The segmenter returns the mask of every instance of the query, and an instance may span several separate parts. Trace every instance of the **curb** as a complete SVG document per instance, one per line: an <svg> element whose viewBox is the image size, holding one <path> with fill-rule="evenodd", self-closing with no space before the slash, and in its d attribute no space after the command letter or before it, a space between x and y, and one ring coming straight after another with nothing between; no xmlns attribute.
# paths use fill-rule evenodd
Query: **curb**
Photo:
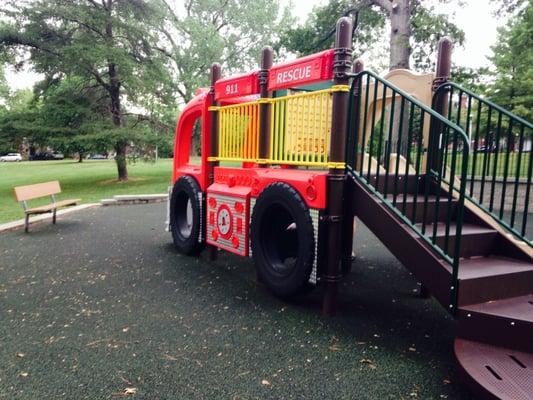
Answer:
<svg viewBox="0 0 533 400"><path fill-rule="evenodd" d="M116 195L112 198L106 199L102 199L99 203L103 206L123 205L140 204L157 203L166 202L168 198L168 193L162 193L160 194L151 194L129 195Z"/></svg>
<svg viewBox="0 0 533 400"><path fill-rule="evenodd" d="M89 208L100 206L100 203L88 203L71 207L57 211L57 216L68 214L79 211ZM25 226L25 219L20 219L22 220L18 220L2 224L0 224L0 233L3 232L13 230ZM50 213L46 214L43 214L30 218L30 227L35 224L47 221L51 221L51 214Z"/></svg>

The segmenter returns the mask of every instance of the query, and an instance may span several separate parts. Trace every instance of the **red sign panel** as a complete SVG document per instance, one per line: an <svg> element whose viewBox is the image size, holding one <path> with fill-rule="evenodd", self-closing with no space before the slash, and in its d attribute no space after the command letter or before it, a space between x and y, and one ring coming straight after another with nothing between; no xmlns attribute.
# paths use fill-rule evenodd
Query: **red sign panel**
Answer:
<svg viewBox="0 0 533 400"><path fill-rule="evenodd" d="M299 86L315 82L332 79L333 75L333 65L334 51L331 49L325 51L301 58L288 63L277 65L272 67L269 72L268 87L269 90L276 90Z"/></svg>
<svg viewBox="0 0 533 400"><path fill-rule="evenodd" d="M256 71L243 75L221 79L215 83L215 100L218 100L226 98L239 97L259 93L258 72Z"/></svg>

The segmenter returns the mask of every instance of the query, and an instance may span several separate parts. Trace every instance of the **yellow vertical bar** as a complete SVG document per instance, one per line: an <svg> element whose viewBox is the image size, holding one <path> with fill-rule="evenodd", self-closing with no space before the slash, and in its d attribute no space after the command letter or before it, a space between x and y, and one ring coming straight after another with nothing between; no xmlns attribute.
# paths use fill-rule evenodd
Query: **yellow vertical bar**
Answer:
<svg viewBox="0 0 533 400"><path fill-rule="evenodd" d="M287 136L285 138L285 143L283 155L286 161L292 161L292 144L294 137L296 117L298 110L294 108L294 99L287 98L286 107L291 110L290 120L288 124Z"/></svg>
<svg viewBox="0 0 533 400"><path fill-rule="evenodd" d="M305 129L305 100L304 96L299 98L300 105L299 109L300 111L298 114L298 118L300 121L300 129L298 129L298 139L296 142L296 162L300 162L300 158L302 157L302 147L303 133Z"/></svg>
<svg viewBox="0 0 533 400"><path fill-rule="evenodd" d="M276 133L276 128L274 124L276 120L277 105L274 101L270 106L270 131L269 133L272 140L270 144L270 155L273 159L273 152L275 151L276 141L274 137L275 137Z"/></svg>
<svg viewBox="0 0 533 400"><path fill-rule="evenodd" d="M290 113L288 117L287 130L284 137L284 151L283 156L285 161L292 161L292 150L293 134L295 130L295 119L298 111L294 109L294 99L288 98L287 97L285 106Z"/></svg>
<svg viewBox="0 0 533 400"><path fill-rule="evenodd" d="M275 158L274 156L274 152L276 147L276 129L274 125L274 115L276 111L276 103L271 103L270 106L270 129L268 133L270 137L270 152L268 156L271 160Z"/></svg>
<svg viewBox="0 0 533 400"><path fill-rule="evenodd" d="M251 136L252 130L250 114L251 116L251 107L249 103L247 106L246 104L246 121L245 136L244 134L245 140L245 147L246 157L248 161L251 157Z"/></svg>
<svg viewBox="0 0 533 400"><path fill-rule="evenodd" d="M282 126L283 128L283 122L285 119L286 113L284 100L277 100L277 108L279 117L279 121L276 125L277 134L276 132L277 140L277 151L278 153L276 158L278 163L283 160L283 149L282 145L284 132Z"/></svg>
<svg viewBox="0 0 533 400"><path fill-rule="evenodd" d="M255 103L254 108L254 159L257 160L258 156L258 139L259 141L258 134L259 114L259 107L258 103Z"/></svg>
<svg viewBox="0 0 533 400"><path fill-rule="evenodd" d="M310 140L313 138L311 137L313 132L311 128L311 122L313 118L315 115L315 109L311 107L311 100L316 96L312 95L314 96L308 96L307 99L308 106L309 110L308 123L306 135L306 140L305 159L308 164L311 156L310 151Z"/></svg>
<svg viewBox="0 0 533 400"><path fill-rule="evenodd" d="M278 154L276 158L278 163L283 159L282 147L283 135L283 131L282 126L286 114L284 100L279 100L275 103L277 103L277 108L279 119L276 125L277 148Z"/></svg>
<svg viewBox="0 0 533 400"><path fill-rule="evenodd" d="M311 162L315 163L316 161L316 155L314 150L315 146L316 138L317 124L317 120L320 116L317 109L317 97L321 95L314 95L313 98L313 108L315 115L313 121L313 125L312 134L310 135L311 139L311 147L309 150L311 154L310 153L310 158Z"/></svg>
<svg viewBox="0 0 533 400"><path fill-rule="evenodd" d="M274 134L275 140L274 153L273 158L277 161L279 161L281 155L280 150L280 146L283 129L282 131L282 120L284 115L283 106L283 102L281 101L276 101L275 106L276 104L276 109L277 109L280 116L280 120L278 121L277 122L275 132L275 136Z"/></svg>
<svg viewBox="0 0 533 400"><path fill-rule="evenodd" d="M218 157L222 157L224 152L224 146L223 148L224 142L224 131L226 124L226 120L224 110L220 110L218 113L218 128L219 126L218 135Z"/></svg>
<svg viewBox="0 0 533 400"><path fill-rule="evenodd" d="M302 96L300 99L301 101L302 106L301 108L302 112L300 113L301 123L302 126L299 132L298 151L298 162L301 162L302 160L303 153L305 141L306 118L307 115L306 110L306 98Z"/></svg>
<svg viewBox="0 0 533 400"><path fill-rule="evenodd" d="M326 121L325 138L324 143L326 144L326 148L324 150L324 161L326 164L329 160L329 146L331 139L331 130L330 128L331 124L329 121L330 107L332 106L330 105L331 99L331 94L328 93L328 94L326 98Z"/></svg>
<svg viewBox="0 0 533 400"><path fill-rule="evenodd" d="M279 108L283 114L283 121L280 121L279 125L278 134L278 162L285 161L286 156L285 151L285 143L287 139L287 100L281 100L277 103Z"/></svg>
<svg viewBox="0 0 533 400"><path fill-rule="evenodd" d="M235 127L235 108L228 110L230 115L230 127L228 133L228 156L232 156L233 152L233 138Z"/></svg>
<svg viewBox="0 0 533 400"><path fill-rule="evenodd" d="M232 156L233 158L237 158L236 145L236 135L238 128L238 117L239 111L238 107L234 107L234 117L233 115L234 126L232 134Z"/></svg>
<svg viewBox="0 0 533 400"><path fill-rule="evenodd" d="M248 120L247 127L248 125L247 139L248 159L250 160L252 157L253 135L253 104L249 104L248 107L248 117L247 115Z"/></svg>

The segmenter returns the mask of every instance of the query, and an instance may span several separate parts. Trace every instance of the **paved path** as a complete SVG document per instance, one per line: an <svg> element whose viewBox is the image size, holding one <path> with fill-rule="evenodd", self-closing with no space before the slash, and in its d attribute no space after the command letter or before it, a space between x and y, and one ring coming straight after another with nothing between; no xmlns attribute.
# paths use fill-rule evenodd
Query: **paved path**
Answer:
<svg viewBox="0 0 533 400"><path fill-rule="evenodd" d="M319 313L320 293L316 291L304 300L290 304L275 299L256 283L251 261L224 254L214 263L178 255L172 247L170 235L163 231L164 204L89 209L60 218L57 225L43 224L34 226L29 236L17 231L0 234L0 399L112 399L130 393L133 398L146 399L468 399L465 389L457 380L452 354L453 322L435 301L415 298L416 284L403 267L362 227L358 232L358 260L351 277L342 288L342 313L337 318L325 318Z"/></svg>

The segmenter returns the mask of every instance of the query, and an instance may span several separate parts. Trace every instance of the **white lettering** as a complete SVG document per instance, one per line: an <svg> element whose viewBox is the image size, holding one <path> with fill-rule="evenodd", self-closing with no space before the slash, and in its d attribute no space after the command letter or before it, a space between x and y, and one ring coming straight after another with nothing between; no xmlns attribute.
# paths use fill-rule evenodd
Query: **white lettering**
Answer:
<svg viewBox="0 0 533 400"><path fill-rule="evenodd" d="M225 94L228 95L234 94L238 92L238 83L233 83L235 84L229 84L225 86Z"/></svg>
<svg viewBox="0 0 533 400"><path fill-rule="evenodd" d="M307 79L311 77L311 64L306 66L301 66L288 70L286 70L277 74L276 79L277 84L281 84L288 83L295 81L299 81Z"/></svg>

